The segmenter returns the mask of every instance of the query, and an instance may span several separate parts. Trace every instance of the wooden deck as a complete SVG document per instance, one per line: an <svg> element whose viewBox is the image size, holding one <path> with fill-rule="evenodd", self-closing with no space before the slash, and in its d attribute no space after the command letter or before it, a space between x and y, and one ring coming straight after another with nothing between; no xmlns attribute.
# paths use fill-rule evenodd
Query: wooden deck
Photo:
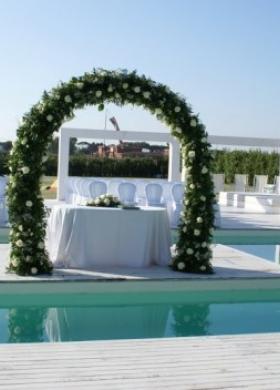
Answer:
<svg viewBox="0 0 280 390"><path fill-rule="evenodd" d="M13 344L0 346L0 382L1 390L34 389L38 390L55 389L133 390L151 390L155 389L186 390L216 390L220 389L243 390L279 390L280 386L280 333L272 334L258 334L230 336L211 336L203 337L107 341L83 342L76 343L72 342L52 344Z"/></svg>

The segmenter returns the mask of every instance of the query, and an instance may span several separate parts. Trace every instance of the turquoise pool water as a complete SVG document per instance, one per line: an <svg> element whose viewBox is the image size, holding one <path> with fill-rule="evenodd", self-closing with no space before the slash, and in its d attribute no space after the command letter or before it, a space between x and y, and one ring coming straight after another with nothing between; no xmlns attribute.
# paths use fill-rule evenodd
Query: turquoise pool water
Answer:
<svg viewBox="0 0 280 390"><path fill-rule="evenodd" d="M147 338L236 334L272 332L280 332L280 289L275 290L227 291L197 291L128 293L107 293L61 294L57 295L53 294L11 295L0 295L0 343L47 342Z"/></svg>
<svg viewBox="0 0 280 390"><path fill-rule="evenodd" d="M248 253L262 258L266 260L274 262L275 260L275 256L276 246L274 245L230 245L230 247L237 249L246 253Z"/></svg>

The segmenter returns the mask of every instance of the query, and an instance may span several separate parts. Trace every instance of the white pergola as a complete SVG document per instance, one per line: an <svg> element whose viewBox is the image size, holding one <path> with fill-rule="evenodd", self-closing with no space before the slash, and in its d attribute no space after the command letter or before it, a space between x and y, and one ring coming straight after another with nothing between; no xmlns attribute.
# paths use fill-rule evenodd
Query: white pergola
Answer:
<svg viewBox="0 0 280 390"><path fill-rule="evenodd" d="M180 173L180 145L177 139L173 137L170 133L127 131L104 130L73 128L61 128L59 135L58 177L58 183L57 200L65 200L67 191L67 187L69 160L69 154L70 138L76 137L90 139L110 139L108 140L142 141L163 142L169 144L168 181L179 181L184 178L184 172ZM226 136L214 136L209 136L209 141L212 145L237 146L259 148L274 148L275 150L280 149L280 139Z"/></svg>
<svg viewBox="0 0 280 390"><path fill-rule="evenodd" d="M58 183L57 200L65 200L67 189L68 172L69 162L69 154L70 138L76 137L90 139L110 139L108 140L142 141L163 142L169 144L168 181L181 181L180 164L180 145L176 138L174 138L170 133L149 132L129 131L102 130L90 129L66 128L62 128L61 127L59 137L58 175Z"/></svg>

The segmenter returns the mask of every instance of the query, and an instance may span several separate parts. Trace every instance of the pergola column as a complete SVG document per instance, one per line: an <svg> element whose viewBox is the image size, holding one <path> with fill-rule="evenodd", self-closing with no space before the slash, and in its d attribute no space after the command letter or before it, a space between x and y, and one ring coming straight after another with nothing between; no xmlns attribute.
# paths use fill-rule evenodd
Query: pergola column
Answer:
<svg viewBox="0 0 280 390"><path fill-rule="evenodd" d="M180 173L180 145L178 141L174 139L169 145L169 152L168 173L168 181L179 181L181 180Z"/></svg>
<svg viewBox="0 0 280 390"><path fill-rule="evenodd" d="M70 137L66 132L61 129L59 135L59 144L58 161L58 165L57 188L57 199L60 200L66 200L67 186L68 175L69 161L70 141Z"/></svg>

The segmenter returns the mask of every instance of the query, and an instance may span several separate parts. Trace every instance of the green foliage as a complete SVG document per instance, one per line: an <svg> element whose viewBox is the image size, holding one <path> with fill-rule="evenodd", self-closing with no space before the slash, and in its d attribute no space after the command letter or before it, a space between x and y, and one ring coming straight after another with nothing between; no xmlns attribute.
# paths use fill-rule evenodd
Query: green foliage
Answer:
<svg viewBox="0 0 280 390"><path fill-rule="evenodd" d="M238 150L233 151L221 150L217 150L213 152L214 161L213 166L213 173L225 173L226 184L234 183L234 174L249 174L249 185L253 185L253 181L254 175L269 175L269 183L273 183L274 177L279 175L279 154L275 152L270 153L257 150L242 151Z"/></svg>
<svg viewBox="0 0 280 390"><path fill-rule="evenodd" d="M11 178L9 182L8 195L11 228L11 252L9 269L21 275L25 275L51 272L52 268L44 242L45 238L46 218L43 200L40 191L40 177L43 171L44 156L52 139L53 133L57 131L65 121L74 118L74 111L89 105L98 105L102 110L104 103L114 103L118 105L130 104L143 107L171 128L172 134L180 140L187 171L187 190L184 196L185 209L182 214L177 249L172 265L174 269L186 272L212 273L210 244L212 240L214 219L213 203L215 198L210 170L212 159L205 129L183 98L162 84L158 84L144 76L138 76L136 72L118 71L106 71L101 69L85 74L78 78L74 77L67 83L62 83L49 92L44 92L42 99L23 117L21 126L17 130L17 140L13 147L10 159ZM104 160L104 168L108 162Z"/></svg>

